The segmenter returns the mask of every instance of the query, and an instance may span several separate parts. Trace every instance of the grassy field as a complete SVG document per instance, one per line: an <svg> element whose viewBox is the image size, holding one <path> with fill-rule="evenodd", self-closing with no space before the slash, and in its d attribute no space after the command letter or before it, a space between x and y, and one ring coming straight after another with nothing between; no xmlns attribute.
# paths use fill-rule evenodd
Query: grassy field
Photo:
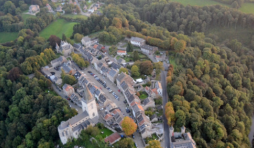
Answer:
<svg viewBox="0 0 254 148"><path fill-rule="evenodd" d="M18 32L0 32L0 43L5 43L10 41L14 41L18 36Z"/></svg>
<svg viewBox="0 0 254 148"><path fill-rule="evenodd" d="M85 19L89 18L87 16L76 14L78 15L70 14L66 14L62 16L69 17L75 19L80 18Z"/></svg>
<svg viewBox="0 0 254 148"><path fill-rule="evenodd" d="M45 93L49 93L55 96L58 96L56 92L52 90L47 89L46 88Z"/></svg>
<svg viewBox="0 0 254 148"><path fill-rule="evenodd" d="M40 32L40 36L46 38L44 39L48 39L51 35L55 35L61 38L62 36L62 34L64 34L68 37L70 37L72 34L73 30L73 26L78 23L74 22L67 22L63 19L59 19L54 22L50 24L50 25Z"/></svg>
<svg viewBox="0 0 254 148"><path fill-rule="evenodd" d="M245 13L250 13L254 14L254 3L246 3L242 4L241 8L239 10Z"/></svg>
<svg viewBox="0 0 254 148"><path fill-rule="evenodd" d="M21 15L24 20L24 21L29 18L36 18L36 16L22 13L22 15Z"/></svg>
<svg viewBox="0 0 254 148"><path fill-rule="evenodd" d="M218 5L223 5L227 6L228 5L224 4L211 0L170 0L173 2L178 2L183 4L184 5L191 5L202 6L215 5L220 4Z"/></svg>
<svg viewBox="0 0 254 148"><path fill-rule="evenodd" d="M232 40L232 39L236 39L246 45L249 45L251 40L252 34L253 36L254 31L250 29L238 27L236 29L233 27L223 27L225 28L219 27L213 27L215 28L211 28L207 29L207 30L205 34L207 35L211 33L216 35L222 40L219 42L222 42L227 39Z"/></svg>

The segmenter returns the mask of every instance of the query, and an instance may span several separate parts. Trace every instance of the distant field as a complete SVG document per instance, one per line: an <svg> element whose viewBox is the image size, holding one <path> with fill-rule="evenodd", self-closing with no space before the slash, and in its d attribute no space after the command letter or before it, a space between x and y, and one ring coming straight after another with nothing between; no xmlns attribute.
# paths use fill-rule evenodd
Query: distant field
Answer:
<svg viewBox="0 0 254 148"><path fill-rule="evenodd" d="M0 32L0 43L5 43L10 41L14 41L18 36L18 32Z"/></svg>
<svg viewBox="0 0 254 148"><path fill-rule="evenodd" d="M196 6L194 5L199 6L203 6L214 5L218 5L216 4L221 5L227 6L227 5L211 0L170 0L173 2L178 2L183 4L184 5L192 5Z"/></svg>
<svg viewBox="0 0 254 148"><path fill-rule="evenodd" d="M254 3L246 3L242 4L242 6L239 10L245 13L250 13L254 14Z"/></svg>
<svg viewBox="0 0 254 148"><path fill-rule="evenodd" d="M22 15L21 15L24 20L24 21L29 18L36 18L36 16L22 13Z"/></svg>
<svg viewBox="0 0 254 148"><path fill-rule="evenodd" d="M77 18L87 19L87 16L81 15L67 14L63 15L63 16L72 18L76 19Z"/></svg>
<svg viewBox="0 0 254 148"><path fill-rule="evenodd" d="M57 20L50 24L50 25L40 32L40 36L46 38L44 39L48 39L51 35L55 35L61 38L62 36L62 34L64 34L68 37L70 37L72 34L73 30L73 26L78 23L74 22L68 22L63 19L59 19Z"/></svg>
<svg viewBox="0 0 254 148"><path fill-rule="evenodd" d="M217 35L221 40L221 42L222 42L227 39L232 40L232 39L236 39L243 43L243 44L248 45L250 44L250 41L252 36L254 32L252 29L243 28L241 27L237 27L235 30L235 27L214 27L206 30L205 34L209 34L209 33Z"/></svg>

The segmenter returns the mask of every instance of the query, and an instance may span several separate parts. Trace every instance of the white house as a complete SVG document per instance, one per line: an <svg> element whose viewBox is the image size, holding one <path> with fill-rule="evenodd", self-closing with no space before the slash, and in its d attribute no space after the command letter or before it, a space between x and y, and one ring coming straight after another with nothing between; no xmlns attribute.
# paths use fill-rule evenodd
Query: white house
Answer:
<svg viewBox="0 0 254 148"><path fill-rule="evenodd" d="M139 47L145 44L145 40L141 38L135 37L131 37L130 41L132 45L138 46Z"/></svg>
<svg viewBox="0 0 254 148"><path fill-rule="evenodd" d="M29 13L33 14L37 14L36 13L40 12L40 8L39 5L31 5L29 8Z"/></svg>
<svg viewBox="0 0 254 148"><path fill-rule="evenodd" d="M126 55L128 53L124 50L117 50L117 55L122 56Z"/></svg>
<svg viewBox="0 0 254 148"><path fill-rule="evenodd" d="M90 13L93 13L94 12L94 8L90 8L92 9L88 9L89 14Z"/></svg>
<svg viewBox="0 0 254 148"><path fill-rule="evenodd" d="M93 44L97 42L96 40L90 40L92 39L87 36L86 36L82 38L81 42L85 47L89 47Z"/></svg>

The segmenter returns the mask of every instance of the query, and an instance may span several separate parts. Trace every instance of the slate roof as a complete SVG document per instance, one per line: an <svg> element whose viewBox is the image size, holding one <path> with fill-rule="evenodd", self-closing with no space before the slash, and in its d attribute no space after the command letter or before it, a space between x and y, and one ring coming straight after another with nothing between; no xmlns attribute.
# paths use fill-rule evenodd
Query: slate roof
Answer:
<svg viewBox="0 0 254 148"><path fill-rule="evenodd" d="M92 40L87 36L86 36L81 39L86 42L88 42Z"/></svg>
<svg viewBox="0 0 254 148"><path fill-rule="evenodd" d="M86 120L84 121L78 125L72 128L73 132L78 131L80 131L87 128L90 124L91 126L91 122L93 121L90 120Z"/></svg>
<svg viewBox="0 0 254 148"><path fill-rule="evenodd" d="M88 85L88 89L90 90L91 94L94 94L96 89L90 82Z"/></svg>
<svg viewBox="0 0 254 148"><path fill-rule="evenodd" d="M142 45L141 48L152 51L154 50L154 47L152 46L146 45Z"/></svg>
<svg viewBox="0 0 254 148"><path fill-rule="evenodd" d="M137 37L131 37L131 40L139 42L145 42L145 40L141 38Z"/></svg>
<svg viewBox="0 0 254 148"><path fill-rule="evenodd" d="M120 85L124 91L125 90L129 87L128 86L124 80Z"/></svg>
<svg viewBox="0 0 254 148"><path fill-rule="evenodd" d="M112 77L114 77L117 73L115 70L111 69L108 74Z"/></svg>
<svg viewBox="0 0 254 148"><path fill-rule="evenodd" d="M74 46L73 47L77 49L78 49L82 46L81 45L76 43L72 45Z"/></svg>
<svg viewBox="0 0 254 148"><path fill-rule="evenodd" d="M64 63L62 67L65 72L65 73L69 74L67 73L71 73L69 72L73 69L71 68L65 63Z"/></svg>
<svg viewBox="0 0 254 148"><path fill-rule="evenodd" d="M101 68L101 71L104 73L106 73L110 70L104 66Z"/></svg>
<svg viewBox="0 0 254 148"><path fill-rule="evenodd" d="M103 64L100 62L97 64L98 68L101 68Z"/></svg>
<svg viewBox="0 0 254 148"><path fill-rule="evenodd" d="M116 70L120 69L121 67L121 66L113 62L111 65L111 67L115 69Z"/></svg>
<svg viewBox="0 0 254 148"><path fill-rule="evenodd" d="M51 61L52 63L63 62L65 59L65 57L61 56L60 57Z"/></svg>
<svg viewBox="0 0 254 148"><path fill-rule="evenodd" d="M103 103L107 100L105 96L101 94L99 97L99 100Z"/></svg>
<svg viewBox="0 0 254 148"><path fill-rule="evenodd" d="M85 111L81 113L76 115L76 116L73 117L66 121L61 122L61 123L58 127L59 129L63 129L68 127L70 125L68 124L73 125L83 119L89 116L87 112L88 111Z"/></svg>
<svg viewBox="0 0 254 148"><path fill-rule="evenodd" d="M120 82L123 80L126 74L122 72L120 75L118 75L116 79Z"/></svg>
<svg viewBox="0 0 254 148"><path fill-rule="evenodd" d="M142 101L143 106L144 105L147 105L150 101L149 97L148 99L147 97L146 99Z"/></svg>
<svg viewBox="0 0 254 148"><path fill-rule="evenodd" d="M95 92L96 95L98 96L100 94L100 90L98 88Z"/></svg>

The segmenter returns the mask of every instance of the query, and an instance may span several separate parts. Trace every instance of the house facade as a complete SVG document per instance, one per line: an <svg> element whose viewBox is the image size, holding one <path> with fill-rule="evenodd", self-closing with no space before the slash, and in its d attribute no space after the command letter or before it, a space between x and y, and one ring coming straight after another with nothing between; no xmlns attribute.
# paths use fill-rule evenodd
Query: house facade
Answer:
<svg viewBox="0 0 254 148"><path fill-rule="evenodd" d="M55 59L50 62L52 66L53 68L54 66L54 68L59 66L63 64L65 62L67 62L67 59L63 56L58 57L60 58Z"/></svg>
<svg viewBox="0 0 254 148"><path fill-rule="evenodd" d="M72 93L73 94L75 92L73 87L67 84L64 84L63 87L63 91L66 96L70 97Z"/></svg>
<svg viewBox="0 0 254 148"><path fill-rule="evenodd" d="M74 49L72 45L67 42L63 41L61 41L60 46L57 44L56 45L56 49L57 53L62 53L65 57L69 56L73 51L74 53Z"/></svg>
<svg viewBox="0 0 254 148"><path fill-rule="evenodd" d="M151 54L149 55L154 54L154 52L158 50L158 47L151 46L147 45L142 45L141 47L141 51L146 54Z"/></svg>
<svg viewBox="0 0 254 148"><path fill-rule="evenodd" d="M135 37L131 37L130 41L132 45L140 47L141 46L145 44L145 40L141 38Z"/></svg>

